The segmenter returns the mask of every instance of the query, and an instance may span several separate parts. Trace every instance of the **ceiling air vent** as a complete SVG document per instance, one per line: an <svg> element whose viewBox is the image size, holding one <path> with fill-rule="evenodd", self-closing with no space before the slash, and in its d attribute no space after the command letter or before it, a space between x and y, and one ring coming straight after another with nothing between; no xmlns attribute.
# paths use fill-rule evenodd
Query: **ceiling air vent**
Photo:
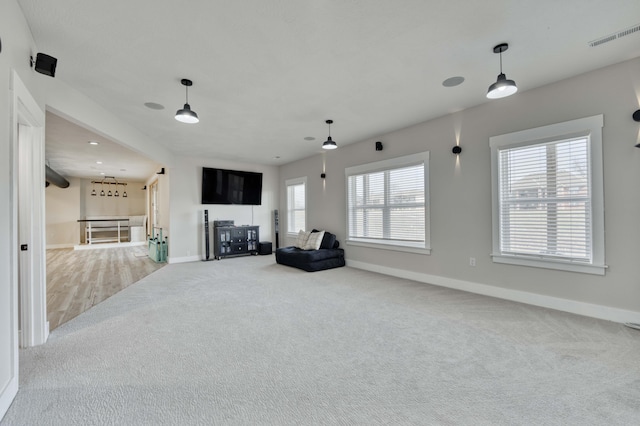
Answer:
<svg viewBox="0 0 640 426"><path fill-rule="evenodd" d="M616 33L606 36L600 38L589 42L588 44L590 47L594 47L629 35L634 33L640 31L640 24L638 24L625 29L621 30Z"/></svg>

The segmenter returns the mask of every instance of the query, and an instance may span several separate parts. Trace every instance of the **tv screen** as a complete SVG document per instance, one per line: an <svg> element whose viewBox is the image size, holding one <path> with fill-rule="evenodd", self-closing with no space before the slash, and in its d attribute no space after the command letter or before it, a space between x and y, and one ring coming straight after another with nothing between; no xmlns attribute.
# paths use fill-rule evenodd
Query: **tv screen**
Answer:
<svg viewBox="0 0 640 426"><path fill-rule="evenodd" d="M203 167L202 180L202 204L232 204L261 205L262 183L262 173L240 171Z"/></svg>

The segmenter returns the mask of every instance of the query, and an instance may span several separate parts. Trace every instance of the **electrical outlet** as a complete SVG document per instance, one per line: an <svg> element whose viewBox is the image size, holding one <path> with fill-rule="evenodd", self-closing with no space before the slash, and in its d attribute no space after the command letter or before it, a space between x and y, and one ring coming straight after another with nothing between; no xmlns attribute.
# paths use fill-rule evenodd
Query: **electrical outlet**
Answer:
<svg viewBox="0 0 640 426"><path fill-rule="evenodd" d="M469 266L474 267L476 266L476 258L474 257L470 257L469 260Z"/></svg>

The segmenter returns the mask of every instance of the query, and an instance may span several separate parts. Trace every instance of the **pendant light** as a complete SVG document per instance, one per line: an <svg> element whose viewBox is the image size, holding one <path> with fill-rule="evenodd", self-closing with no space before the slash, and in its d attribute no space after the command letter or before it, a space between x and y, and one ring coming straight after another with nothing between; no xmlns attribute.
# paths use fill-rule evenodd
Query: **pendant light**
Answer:
<svg viewBox="0 0 640 426"><path fill-rule="evenodd" d="M193 85L192 80L186 79L182 79L181 84L185 86L186 96L186 102L184 105L183 109L181 109L176 112L175 119L181 122L191 124L199 122L199 118L195 111L192 111L188 102L188 87Z"/></svg>
<svg viewBox="0 0 640 426"><path fill-rule="evenodd" d="M95 188L95 184L96 183L92 182L92 187L91 196L96 196L97 194Z"/></svg>
<svg viewBox="0 0 640 426"><path fill-rule="evenodd" d="M93 190L91 191L91 195L93 196L97 195L95 188L95 184L100 184L101 186L100 196L105 197L103 196L113 197L111 196L127 198L129 197L126 191L127 182L119 182L115 177L111 176L105 176L99 181L90 181L93 186ZM118 189L118 185L122 185L124 187L121 195ZM108 192L105 193L104 188L105 182L108 186ZM111 187L112 183L115 187L115 192L112 192Z"/></svg>
<svg viewBox="0 0 640 426"><path fill-rule="evenodd" d="M517 87L515 82L506 78L506 75L502 71L502 53L508 49L508 43L503 43L494 47L493 51L500 54L500 73L497 78L496 82L490 85L486 96L490 99L495 99L507 97L517 92Z"/></svg>
<svg viewBox="0 0 640 426"><path fill-rule="evenodd" d="M322 147L323 149L332 150L337 148L337 146L336 142L332 140L330 133L330 126L333 122L333 120L326 120L325 122L328 124L329 128L329 135L327 140L323 143Z"/></svg>

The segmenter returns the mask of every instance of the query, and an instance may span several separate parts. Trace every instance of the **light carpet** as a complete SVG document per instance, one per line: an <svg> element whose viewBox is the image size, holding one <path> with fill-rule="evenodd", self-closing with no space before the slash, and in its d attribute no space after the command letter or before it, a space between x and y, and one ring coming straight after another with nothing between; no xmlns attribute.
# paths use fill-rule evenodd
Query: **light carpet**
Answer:
<svg viewBox="0 0 640 426"><path fill-rule="evenodd" d="M155 425L159 424L274 425L334 424L339 425L532 425L640 424L640 333L622 325L414 282L349 268L310 273L275 264L273 256L260 256L168 265L55 330L44 346L20 351L20 390L1 425Z"/></svg>

